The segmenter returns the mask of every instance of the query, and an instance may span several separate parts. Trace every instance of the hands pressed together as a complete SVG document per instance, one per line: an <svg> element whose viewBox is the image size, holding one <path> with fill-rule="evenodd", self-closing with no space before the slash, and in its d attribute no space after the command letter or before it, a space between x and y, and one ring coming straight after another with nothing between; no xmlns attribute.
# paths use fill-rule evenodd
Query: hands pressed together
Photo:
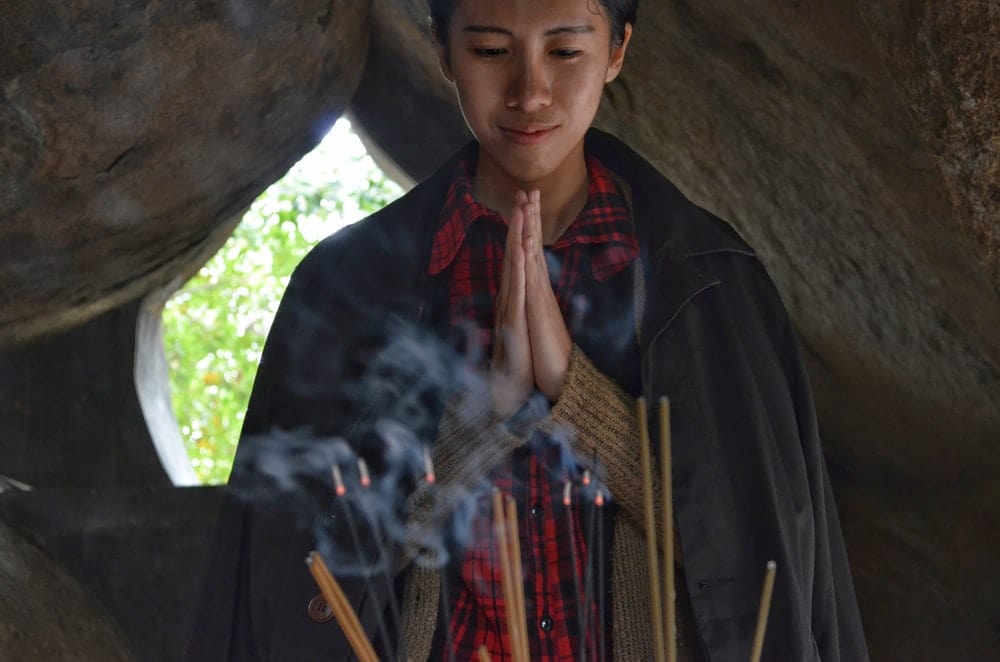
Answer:
<svg viewBox="0 0 1000 662"><path fill-rule="evenodd" d="M557 400L563 388L572 347L572 342L551 284L543 247L540 208L540 194L538 190L527 193L517 191L509 223L499 293L496 306L496 322L494 348L491 365L492 385L495 411L504 418L516 413L535 387L551 401Z"/></svg>

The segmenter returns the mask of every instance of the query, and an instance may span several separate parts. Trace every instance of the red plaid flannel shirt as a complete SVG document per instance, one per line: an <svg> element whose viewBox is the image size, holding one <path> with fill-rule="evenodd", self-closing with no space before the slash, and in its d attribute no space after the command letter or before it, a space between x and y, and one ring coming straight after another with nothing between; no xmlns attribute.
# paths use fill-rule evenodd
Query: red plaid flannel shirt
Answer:
<svg viewBox="0 0 1000 662"><path fill-rule="evenodd" d="M494 484L517 501L531 660L575 660L580 646L579 608L585 601L583 590L587 552L576 495L568 513L562 502L563 481L561 459L526 451L515 455L491 477ZM491 355L496 296L499 291L507 223L502 216L478 203L472 196L471 163L461 162L442 209L442 223L434 238L429 272L436 275L448 270L451 331L471 341L467 350L478 351L483 362ZM628 267L638 257L638 246L627 203L604 166L595 157L586 158L590 182L587 203L575 221L552 246L546 248L554 292L572 334L573 321L583 310L581 287L590 279L602 282ZM476 660L479 646L485 644L495 662L510 662L511 648L504 622L504 607L489 496L482 500L451 596L450 644L456 660ZM585 629L590 657L596 657L593 625L595 596L592 590Z"/></svg>

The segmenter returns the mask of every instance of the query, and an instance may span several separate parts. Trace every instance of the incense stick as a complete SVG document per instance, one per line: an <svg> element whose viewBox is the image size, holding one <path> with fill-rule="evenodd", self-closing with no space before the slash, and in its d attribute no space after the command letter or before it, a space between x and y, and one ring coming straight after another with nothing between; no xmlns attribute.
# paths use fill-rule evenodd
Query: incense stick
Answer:
<svg viewBox="0 0 1000 662"><path fill-rule="evenodd" d="M522 633L521 640L521 658L526 661L530 659L527 632L527 622L524 590L523 571L516 503L513 497L508 496L506 501L507 511L507 523L510 533L508 541L511 547L512 566L514 581L514 594L516 600L514 614Z"/></svg>
<svg viewBox="0 0 1000 662"><path fill-rule="evenodd" d="M454 654L453 635L451 629L451 608L449 590L448 586L449 582L446 573L440 573L443 575L439 583L439 599L440 607L439 612L444 633L446 653L448 662L454 662ZM428 506L433 510L434 487L436 483L436 474L429 446L424 446L422 450L423 469L424 473L423 478L428 487L428 502L432 505Z"/></svg>
<svg viewBox="0 0 1000 662"><path fill-rule="evenodd" d="M676 662L677 657L676 638L676 612L674 562L674 538L672 495L672 454L670 424L670 411L669 400L665 397L660 397L659 403L660 460L661 464L661 495L662 499L661 512L663 520L663 566L666 607L664 626L664 632L668 662Z"/></svg>
<svg viewBox="0 0 1000 662"><path fill-rule="evenodd" d="M425 481L429 484L434 484L436 481L436 476L431 456L430 450L428 446L424 446L422 451L424 468L424 475Z"/></svg>
<svg viewBox="0 0 1000 662"><path fill-rule="evenodd" d="M512 561L510 554L511 550L502 496L499 489L494 488L492 495L493 503L494 528L496 537L501 569L501 584L505 608L504 615L511 647L512 658L517 662L521 662L521 652L523 648L521 643L522 631L516 614L512 614L512 609L516 602Z"/></svg>
<svg viewBox="0 0 1000 662"><path fill-rule="evenodd" d="M753 662L759 662L762 650L770 607L776 571L776 562L772 560L766 564L766 571L759 610L754 640L750 660Z"/></svg>
<svg viewBox="0 0 1000 662"><path fill-rule="evenodd" d="M585 606L581 604L581 580L578 565L579 561L576 546L576 538L572 508L572 481L565 479L563 495L563 504L565 508L572 568L574 584L574 599L578 620L579 636L584 637L586 631L585 612Z"/></svg>
<svg viewBox="0 0 1000 662"><path fill-rule="evenodd" d="M636 402L636 412L639 431L643 469L644 514L646 534L647 562L650 582L651 600L651 619L653 639L654 658L656 662L665 662L665 651L661 589L657 559L653 488L652 481L652 461L647 416L646 402L644 397L639 397Z"/></svg>
<svg viewBox="0 0 1000 662"><path fill-rule="evenodd" d="M347 599L342 589L337 581L330 573L320 554L316 551L312 551L306 561L309 569L353 650L360 662L378 662L375 652L362 627L357 615Z"/></svg>
<svg viewBox="0 0 1000 662"><path fill-rule="evenodd" d="M491 662L491 657L486 646L482 644L478 649L478 656L479 662Z"/></svg>
<svg viewBox="0 0 1000 662"><path fill-rule="evenodd" d="M586 621L588 630L594 632L598 625L592 602L595 589L594 585L595 563L594 540L598 506L597 501L603 498L598 484L594 491L594 498L587 523L586 552L586 571L584 585L584 606L587 614ZM590 642L591 646L587 646L587 640L586 631L580 633L579 650L579 661L584 662L591 653L596 657L597 653L595 640L592 636ZM596 448L591 461L592 470L584 470L581 481L584 486L590 486L592 474L597 474L597 453ZM583 499L581 498L581 512L583 509ZM600 591L600 585L596 590Z"/></svg>
<svg viewBox="0 0 1000 662"><path fill-rule="evenodd" d="M362 497L357 500L366 525L370 528L375 542L383 576L390 599L389 604L390 614L395 631L400 633L397 659L406 660L407 656L405 639L402 635L401 618L395 594L394 583L389 570L388 556L380 534L375 516L370 512L368 501ZM372 483L371 477L367 464L363 458L358 457L357 466L359 477L359 484L363 492L367 492ZM385 638L386 644L389 645L389 639Z"/></svg>
<svg viewBox="0 0 1000 662"><path fill-rule="evenodd" d="M356 550L360 572L366 568L366 559L351 509L350 504L344 503L342 508L352 544ZM342 478L342 474L337 464L333 464L331 472L333 476L334 490L338 498L346 497L347 490ZM391 647L391 641L384 617L380 610L376 610L377 625L380 636L387 647ZM378 539L378 535L374 534L374 538ZM389 581L390 592L392 585Z"/></svg>
<svg viewBox="0 0 1000 662"><path fill-rule="evenodd" d="M605 583L604 556L604 507L605 502L602 490L599 486L595 499L598 542L597 540L598 604L598 662L606 661L606 654L605 627L604 623L605 615L605 596L606 592Z"/></svg>
<svg viewBox="0 0 1000 662"><path fill-rule="evenodd" d="M597 512L596 502L592 507L590 516L587 525L586 547L587 555L585 563L584 598L583 603L586 615L587 630L592 631L596 627L594 610L592 606L592 602L594 587L594 540ZM587 631L580 632L579 651L579 661L584 662L592 651L596 656L596 651L587 646ZM581 507L583 501L581 498Z"/></svg>

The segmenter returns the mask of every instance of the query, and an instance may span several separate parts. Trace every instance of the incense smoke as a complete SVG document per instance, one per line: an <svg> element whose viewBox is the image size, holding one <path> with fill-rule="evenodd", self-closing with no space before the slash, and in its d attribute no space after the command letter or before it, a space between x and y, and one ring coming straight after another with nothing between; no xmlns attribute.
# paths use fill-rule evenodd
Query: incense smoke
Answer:
<svg viewBox="0 0 1000 662"><path fill-rule="evenodd" d="M231 485L243 499L278 504L313 534L316 547L340 573L366 575L395 570L404 561L437 568L461 553L474 529L472 522L488 498L492 478L483 466L447 485L428 484L426 477L426 453L433 445L438 422L448 399L461 392L474 401L488 401L491 397L478 342L465 342L463 354L419 323L394 316L387 325L385 310L359 308L358 319L344 329L310 305L293 308L297 333L282 346L284 389L300 404L295 412L309 411L312 420L274 420L268 432L242 438ZM549 403L536 392L517 419L529 451L541 457L553 484L578 483L583 469L593 469L594 483L576 488L577 498L592 501L601 475L592 458L577 458L571 431L556 427L550 435L529 432L549 416ZM611 339L623 335L618 325L587 330ZM578 297L576 324L586 316L587 302ZM363 484L359 459L367 472L368 484ZM340 489L334 485L333 467L337 467Z"/></svg>

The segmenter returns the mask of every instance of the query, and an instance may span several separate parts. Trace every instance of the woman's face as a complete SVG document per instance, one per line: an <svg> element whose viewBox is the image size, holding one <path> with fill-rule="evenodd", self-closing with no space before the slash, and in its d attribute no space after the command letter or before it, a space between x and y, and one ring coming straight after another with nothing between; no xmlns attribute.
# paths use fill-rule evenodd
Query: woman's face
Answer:
<svg viewBox="0 0 1000 662"><path fill-rule="evenodd" d="M618 76L632 28L628 26L623 44L612 48L609 21L601 4L596 0L459 0L449 27L447 60L443 48L440 52L442 70L455 85L465 119L481 146L480 159L486 158L503 174L522 185L548 179L576 157L582 161L583 138L597 111L605 84Z"/></svg>

